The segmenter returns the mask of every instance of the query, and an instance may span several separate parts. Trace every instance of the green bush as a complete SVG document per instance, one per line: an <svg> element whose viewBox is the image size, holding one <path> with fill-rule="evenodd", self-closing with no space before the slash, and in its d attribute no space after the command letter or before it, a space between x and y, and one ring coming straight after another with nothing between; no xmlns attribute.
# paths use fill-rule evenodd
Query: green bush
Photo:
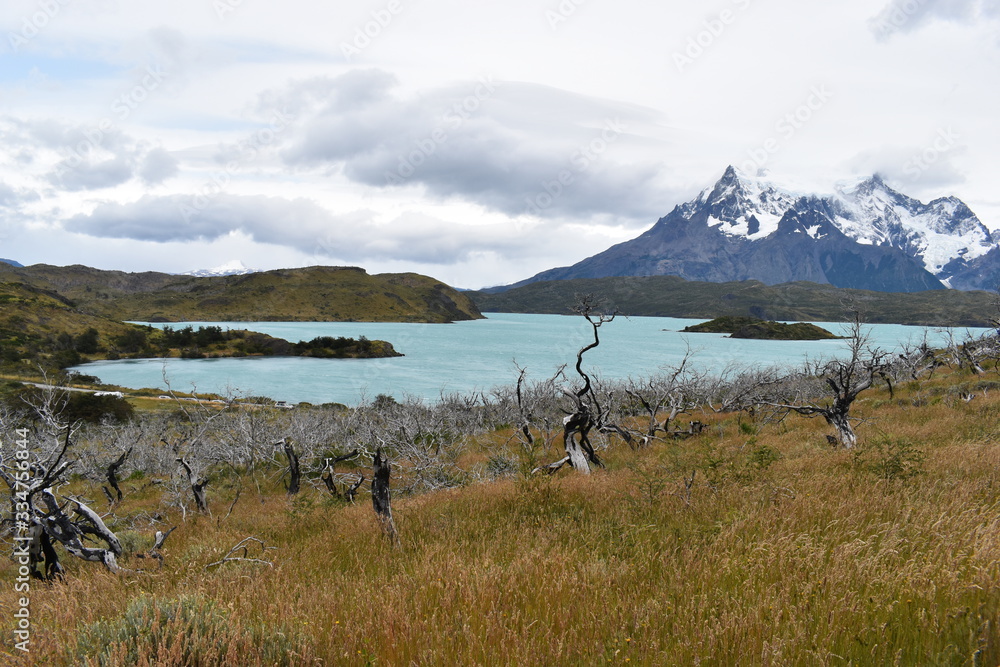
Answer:
<svg viewBox="0 0 1000 667"><path fill-rule="evenodd" d="M884 438L880 438L867 444L861 445L855 450L854 461L856 467L885 481L903 480L911 478L922 473L925 456L922 450L907 440Z"/></svg>
<svg viewBox="0 0 1000 667"><path fill-rule="evenodd" d="M242 664L291 665L295 654L300 652L304 640L280 629L268 629L261 626L244 627L236 622L212 601L197 595L186 595L173 600L158 600L143 596L129 604L122 616L116 619L99 621L84 627L79 634L74 653L75 663L88 666L113 667L146 664L169 665L204 665L227 664L235 658Z"/></svg>

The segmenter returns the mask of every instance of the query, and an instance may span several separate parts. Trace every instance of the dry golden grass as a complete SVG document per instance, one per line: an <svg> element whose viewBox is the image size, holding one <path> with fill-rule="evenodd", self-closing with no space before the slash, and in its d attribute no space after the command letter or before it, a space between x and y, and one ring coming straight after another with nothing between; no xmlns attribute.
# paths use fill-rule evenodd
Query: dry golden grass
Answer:
<svg viewBox="0 0 1000 667"><path fill-rule="evenodd" d="M995 665L1000 663L1000 390L966 403L957 398L956 383L975 384L973 377L942 377L924 386L872 392L857 404L862 445L858 454L828 447L823 422L791 416L779 425L755 425L734 415L708 415L706 433L690 440L663 442L637 453L617 443L605 455L609 467L587 478L564 471L554 478L520 478L396 500L394 509L402 545L396 550L384 538L368 502L335 506L311 488L291 502L276 488L262 496L246 492L227 519L230 496L217 487L212 517L168 517L180 526L166 543L163 569L117 577L66 556L69 574L62 583L32 585L32 664L198 664L573 665L577 664L714 665ZM265 555L275 567L238 562L204 569L249 534L276 548ZM121 517L158 506L154 488L130 494L116 513ZM12 627L13 583L0 589L4 625ZM505 441L500 432L479 443L485 451ZM3 658L20 661L6 633ZM13 566L5 560L0 580L13 582ZM149 561L122 559L128 568L150 567ZM120 641L106 651L100 641ZM696 470L690 490L683 482Z"/></svg>

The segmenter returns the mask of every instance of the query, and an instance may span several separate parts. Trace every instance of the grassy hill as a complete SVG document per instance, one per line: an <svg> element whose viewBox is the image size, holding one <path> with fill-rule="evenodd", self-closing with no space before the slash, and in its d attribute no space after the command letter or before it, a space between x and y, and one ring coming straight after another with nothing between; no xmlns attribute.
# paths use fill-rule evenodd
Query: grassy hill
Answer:
<svg viewBox="0 0 1000 667"><path fill-rule="evenodd" d="M47 367L64 367L82 361L77 348L91 349L98 345L124 339L139 331L138 327L77 311L67 299L55 293L20 283L0 283L0 371L17 374L37 374L37 363ZM95 345L88 344L91 339Z"/></svg>
<svg viewBox="0 0 1000 667"><path fill-rule="evenodd" d="M129 325L124 321L272 321L449 322L483 317L468 297L431 278L415 274L386 274L372 276L357 268L316 267L266 272L241 276L202 278L154 273L129 273L99 270L83 266L58 267L42 265L21 268L0 263L0 372L20 376L36 376L41 366L47 369L64 368L94 359L161 356L225 356L249 354L305 354L330 357L376 357L397 355L391 344L383 341L358 341L354 347L336 341L308 350L292 350L287 342L254 334L229 345L175 347L163 342L161 332Z"/></svg>
<svg viewBox="0 0 1000 667"><path fill-rule="evenodd" d="M223 331L220 326L162 330L119 322L79 312L62 296L18 283L0 283L0 372L20 377L37 377L42 370L55 370L99 359L166 357L197 358L239 356L310 356L324 358L375 358L401 356L389 342L377 340L321 337L308 342L295 343L256 332L242 331Z"/></svg>
<svg viewBox="0 0 1000 667"><path fill-rule="evenodd" d="M431 278L412 273L369 275L363 269L346 267L316 267L270 271L238 276L206 277L177 276L159 273L129 273L99 270L83 266L58 267L41 265L20 268L0 264L0 282L19 282L57 295L82 313L114 320L174 322L185 321L292 321L447 322L480 318L481 314L467 296Z"/></svg>
<svg viewBox="0 0 1000 667"><path fill-rule="evenodd" d="M840 321L844 319L844 300L850 298L861 306L868 322L936 326L990 326L990 318L997 314L996 295L985 292L969 292L946 290L912 293L888 293L845 289L805 282L768 286L758 281L719 283L687 281L675 276L653 276L649 277L622 277L541 282L497 293L482 291L468 293L483 312L504 312L570 314L579 295L594 293L625 315L691 318L712 318L724 316L739 316L782 321Z"/></svg>

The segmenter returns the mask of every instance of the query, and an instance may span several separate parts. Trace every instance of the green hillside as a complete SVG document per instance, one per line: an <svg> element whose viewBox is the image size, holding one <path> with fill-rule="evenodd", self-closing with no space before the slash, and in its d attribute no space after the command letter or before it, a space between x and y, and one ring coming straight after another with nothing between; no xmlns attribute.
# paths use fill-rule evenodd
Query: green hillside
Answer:
<svg viewBox="0 0 1000 667"><path fill-rule="evenodd" d="M114 341L125 340L139 332L139 327L76 311L66 299L54 293L20 283L0 283L0 369L7 373L37 373L39 364L46 367L64 367L78 363L85 358L81 354L96 353L99 347L114 346Z"/></svg>
<svg viewBox="0 0 1000 667"><path fill-rule="evenodd" d="M351 321L374 322L447 322L480 318L481 314L467 296L432 278L411 273L370 275L360 268L342 267L314 267L263 272L246 275L205 278L154 273L129 273L99 270L83 266L58 267L38 265L22 268L0 265L0 282L20 282L56 294L81 313L117 320L174 322L185 321Z"/></svg>
<svg viewBox="0 0 1000 667"><path fill-rule="evenodd" d="M758 281L719 283L687 281L675 276L651 276L647 277L620 277L540 282L498 293L468 292L482 312L504 312L570 314L580 294L596 294L624 315L690 318L712 318L724 316L752 317L765 320L794 321L838 321L844 319L844 301L850 299L862 307L867 322L935 326L990 326L990 319L997 314L996 294L947 290L910 293L890 293L845 289L805 282L799 282L768 286Z"/></svg>

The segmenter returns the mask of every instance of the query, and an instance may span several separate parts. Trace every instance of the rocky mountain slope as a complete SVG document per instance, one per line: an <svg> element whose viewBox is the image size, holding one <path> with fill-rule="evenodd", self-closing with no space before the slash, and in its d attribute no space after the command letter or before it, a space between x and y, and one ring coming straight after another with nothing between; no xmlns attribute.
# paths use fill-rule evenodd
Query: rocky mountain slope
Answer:
<svg viewBox="0 0 1000 667"><path fill-rule="evenodd" d="M949 288L965 290L994 289L1000 276L1000 248L990 232L966 205L953 196L924 204L896 191L877 176L825 196L796 194L729 167L714 186L703 191L695 200L680 205L637 238L618 245L574 265L546 271L514 286L540 281L621 276L677 275L688 280L716 282L758 280L770 285L802 280L848 288L893 292L913 292Z"/></svg>

